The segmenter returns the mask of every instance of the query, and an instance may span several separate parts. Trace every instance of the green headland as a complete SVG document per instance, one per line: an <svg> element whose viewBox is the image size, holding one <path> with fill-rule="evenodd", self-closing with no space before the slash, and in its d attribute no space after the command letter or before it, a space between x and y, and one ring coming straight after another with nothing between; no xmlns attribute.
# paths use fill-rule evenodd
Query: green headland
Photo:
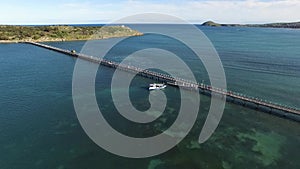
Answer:
<svg viewBox="0 0 300 169"><path fill-rule="evenodd" d="M4 25L0 25L0 43L24 42L25 41L43 42L46 41L67 41L84 40L103 39L115 37L138 36L143 34L139 32L123 25L119 26L66 26L62 25L48 26L26 26Z"/></svg>
<svg viewBox="0 0 300 169"><path fill-rule="evenodd" d="M300 22L281 23L275 23L259 24L224 24L218 23L211 21L207 21L202 24L202 26L207 26L218 27L223 26L240 27L262 27L279 28L286 28L299 29L300 27Z"/></svg>

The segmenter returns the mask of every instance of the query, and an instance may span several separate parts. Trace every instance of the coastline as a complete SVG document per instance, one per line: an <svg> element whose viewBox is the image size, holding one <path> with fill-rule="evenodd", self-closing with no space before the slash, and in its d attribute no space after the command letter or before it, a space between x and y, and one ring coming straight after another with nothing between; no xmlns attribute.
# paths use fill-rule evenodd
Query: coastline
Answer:
<svg viewBox="0 0 300 169"><path fill-rule="evenodd" d="M281 23L274 23L256 24L228 24L218 23L211 21L207 21L203 23L202 22L201 26L220 27L249 27L266 28L272 28L289 29L300 29L300 22Z"/></svg>
<svg viewBox="0 0 300 169"><path fill-rule="evenodd" d="M130 37L137 36L141 36L145 35L142 33L140 33L135 35L121 36L113 36L98 38L90 38L74 39L76 38L72 39L53 39L37 40L0 40L0 44L9 44L16 43L33 42L40 42L38 43L47 42L64 42L81 41L98 40L102 40L114 38Z"/></svg>
<svg viewBox="0 0 300 169"><path fill-rule="evenodd" d="M97 26L93 27L71 26L65 26L61 25L51 26L24 26L4 25L0 26L0 43L11 43L34 42L53 42L76 41L99 40L103 39L135 36L141 36L144 34L123 25L119 26Z"/></svg>

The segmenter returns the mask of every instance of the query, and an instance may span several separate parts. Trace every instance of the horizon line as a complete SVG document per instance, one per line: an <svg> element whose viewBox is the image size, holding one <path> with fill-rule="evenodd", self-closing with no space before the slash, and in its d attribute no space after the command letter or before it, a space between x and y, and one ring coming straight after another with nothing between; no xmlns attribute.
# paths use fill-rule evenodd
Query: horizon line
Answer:
<svg viewBox="0 0 300 169"><path fill-rule="evenodd" d="M95 21L96 22L90 21L92 22L86 21L88 22L77 22L61 23L57 22L51 23L39 23L41 22L33 23L0 23L0 26L42 26L61 25L116 25L125 24L123 25L130 24L170 24L176 24L180 25L181 24L186 24L184 23L167 22L163 23L152 22L140 23L135 22L121 23L110 23L105 21L101 22ZM199 25L200 25L206 22L211 21L218 24L237 24L241 25L254 24L266 24L283 23L295 23L300 22L300 21L287 21L269 22L261 22L253 23L255 22L243 23L232 23L216 22L212 20L206 20L208 21L200 22L190 22L190 24Z"/></svg>

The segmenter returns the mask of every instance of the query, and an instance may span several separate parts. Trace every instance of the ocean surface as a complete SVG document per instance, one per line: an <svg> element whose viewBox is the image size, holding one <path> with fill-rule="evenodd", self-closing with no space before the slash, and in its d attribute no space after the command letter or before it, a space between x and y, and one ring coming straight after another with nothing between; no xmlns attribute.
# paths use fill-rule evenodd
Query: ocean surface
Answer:
<svg viewBox="0 0 300 169"><path fill-rule="evenodd" d="M255 168L278 169L286 168L293 169L300 169L300 127L299 123L229 103L227 103L220 124L210 139L201 145L197 143L198 138L210 105L210 98L201 94L201 105L196 123L186 138L180 143L169 151L154 157L138 159L125 158L112 154L97 146L85 133L79 123L74 109L72 97L72 81L73 71L76 59L62 54L26 44L0 44L0 169L75 169L97 168L106 169L209 169L251 169ZM219 54L225 70L228 89L265 100L300 109L300 30L263 28L214 27L199 27L211 41ZM139 125L132 123L121 116L113 105L110 90L111 78L114 73L114 69L100 66L98 71L95 84L97 100L106 119L115 129L130 136L147 137L160 133L174 122L179 107L178 88L168 87L164 90L168 99L167 109L159 119L149 124ZM204 80L205 84L210 82L201 62L190 55L181 44L163 36L147 34L143 36L130 37L105 57L118 62L123 60L130 52L151 47L162 47L166 49L175 50L180 56L193 70L198 81ZM134 106L139 110L147 110L149 106L147 85L153 80L140 77L135 77L130 86L130 98ZM45 43L65 49L80 51L85 43L83 40L74 42L51 42ZM98 41L99 49L116 38ZM182 30L179 26L172 30L184 34L186 30ZM152 57L150 52L147 57Z"/></svg>

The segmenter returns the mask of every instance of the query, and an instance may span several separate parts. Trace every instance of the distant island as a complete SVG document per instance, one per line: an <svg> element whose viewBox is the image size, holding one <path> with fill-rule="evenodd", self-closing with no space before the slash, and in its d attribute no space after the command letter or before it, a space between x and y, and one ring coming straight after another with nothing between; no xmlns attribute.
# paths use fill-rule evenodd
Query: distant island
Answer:
<svg viewBox="0 0 300 169"><path fill-rule="evenodd" d="M299 29L300 27L300 22L283 23L276 23L260 24L224 24L216 23L212 21L207 21L202 24L202 26L207 26L218 27L222 26L239 27L261 27L278 28L288 28Z"/></svg>
<svg viewBox="0 0 300 169"><path fill-rule="evenodd" d="M0 43L24 42L25 41L41 42L48 41L67 41L84 40L103 39L115 37L136 36L143 35L139 32L123 25L119 26L71 26L58 25L50 26L24 26L4 25L0 25Z"/></svg>

